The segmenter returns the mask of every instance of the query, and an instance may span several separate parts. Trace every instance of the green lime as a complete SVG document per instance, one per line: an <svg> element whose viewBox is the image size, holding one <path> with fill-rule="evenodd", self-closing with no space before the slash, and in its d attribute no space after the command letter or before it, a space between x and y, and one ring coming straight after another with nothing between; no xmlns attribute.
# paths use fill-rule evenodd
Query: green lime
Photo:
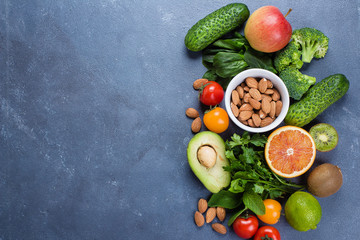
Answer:
<svg viewBox="0 0 360 240"><path fill-rule="evenodd" d="M289 224L295 229L299 231L307 231L311 229L316 229L318 223L320 222L322 214L321 207L317 199L309 193L301 191L297 191L290 196L285 205L285 216Z"/></svg>

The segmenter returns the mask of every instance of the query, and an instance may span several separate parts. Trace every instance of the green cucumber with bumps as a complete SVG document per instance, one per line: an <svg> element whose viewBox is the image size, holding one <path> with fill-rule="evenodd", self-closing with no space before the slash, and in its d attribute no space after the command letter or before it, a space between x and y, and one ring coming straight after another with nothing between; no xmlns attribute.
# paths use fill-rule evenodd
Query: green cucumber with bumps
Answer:
<svg viewBox="0 0 360 240"><path fill-rule="evenodd" d="M290 125L301 127L309 123L330 106L345 95L349 88L349 80L342 74L334 74L322 80L311 88L308 91L303 98L299 101L291 105L285 118L285 124Z"/></svg>
<svg viewBox="0 0 360 240"><path fill-rule="evenodd" d="M233 30L239 26L247 20L250 14L248 7L244 4L240 3L233 3L225 6L211 13L204 18L200 20L194 25L191 28L187 33L185 40L185 45L189 50L194 51L201 51L213 42L225 34Z"/></svg>

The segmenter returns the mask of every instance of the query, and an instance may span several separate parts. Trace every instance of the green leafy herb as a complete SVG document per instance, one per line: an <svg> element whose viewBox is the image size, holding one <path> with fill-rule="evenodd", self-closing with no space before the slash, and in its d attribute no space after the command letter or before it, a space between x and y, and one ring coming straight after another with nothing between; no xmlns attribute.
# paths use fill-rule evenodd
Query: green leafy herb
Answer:
<svg viewBox="0 0 360 240"><path fill-rule="evenodd" d="M233 193L229 191L223 190L220 191L220 192L213 194L208 202L208 205L211 207L215 207L220 206L229 209L233 209L239 207L242 202L241 201L241 195Z"/></svg>
<svg viewBox="0 0 360 240"><path fill-rule="evenodd" d="M245 131L242 136L234 133L230 140L226 141L226 148L225 157L231 162L229 166L223 168L232 174L232 180L229 188L218 193L213 194L209 202L209 206L221 206L225 208L237 210L230 219L228 225L231 225L234 220L243 212L248 209L259 215L263 215L266 211L262 200L269 198L275 199L294 192L305 187L289 182L271 171L264 158L264 147L267 141L266 135L255 134L251 135Z"/></svg>
<svg viewBox="0 0 360 240"><path fill-rule="evenodd" d="M228 226L231 226L232 224L236 219L238 217L244 212L249 209L246 207L245 207L241 209L236 212L229 218L228 222Z"/></svg>
<svg viewBox="0 0 360 240"><path fill-rule="evenodd" d="M265 213L265 206L261 197L253 191L251 190L247 190L249 191L245 191L243 195L243 201L246 207L248 208L256 214L259 215L264 215Z"/></svg>

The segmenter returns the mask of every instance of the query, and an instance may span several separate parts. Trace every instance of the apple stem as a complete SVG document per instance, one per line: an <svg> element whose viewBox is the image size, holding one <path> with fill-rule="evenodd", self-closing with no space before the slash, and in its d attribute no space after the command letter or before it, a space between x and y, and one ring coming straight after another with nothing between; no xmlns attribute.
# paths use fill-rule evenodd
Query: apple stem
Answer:
<svg viewBox="0 0 360 240"><path fill-rule="evenodd" d="M288 16L292 10L291 8L290 8L284 17L286 18L287 14Z"/></svg>

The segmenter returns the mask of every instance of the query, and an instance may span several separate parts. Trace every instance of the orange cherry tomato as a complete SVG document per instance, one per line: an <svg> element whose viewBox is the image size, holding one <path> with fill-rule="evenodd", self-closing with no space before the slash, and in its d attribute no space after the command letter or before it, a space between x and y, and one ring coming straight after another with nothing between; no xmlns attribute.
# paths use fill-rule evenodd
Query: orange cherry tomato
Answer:
<svg viewBox="0 0 360 240"><path fill-rule="evenodd" d="M265 214L263 215L257 215L258 218L263 222L267 224L276 224L279 220L281 213L282 208L280 203L278 201L271 199L266 199L262 202L264 202L265 208Z"/></svg>
<svg viewBox="0 0 360 240"><path fill-rule="evenodd" d="M209 130L216 133L221 133L228 129L229 123L229 118L227 113L223 108L217 107L205 113L204 116L203 120L205 125L208 129Z"/></svg>

